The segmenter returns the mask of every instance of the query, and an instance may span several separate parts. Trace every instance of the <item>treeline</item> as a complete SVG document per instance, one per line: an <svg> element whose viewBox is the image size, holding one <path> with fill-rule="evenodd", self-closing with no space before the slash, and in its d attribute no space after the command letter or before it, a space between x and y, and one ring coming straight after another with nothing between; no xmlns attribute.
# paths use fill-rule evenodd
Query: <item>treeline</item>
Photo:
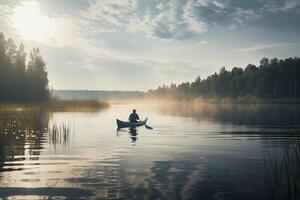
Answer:
<svg viewBox="0 0 300 200"><path fill-rule="evenodd" d="M43 101L49 99L48 80L46 69L46 64L43 60L38 48L33 49L28 57L25 52L25 46L21 43L18 47L11 38L5 40L4 34L0 32L0 101L4 102L19 101L23 102L26 101Z"/></svg>
<svg viewBox="0 0 300 200"><path fill-rule="evenodd" d="M237 67L232 68L229 72L225 67L222 67L219 72L212 75L202 80L199 76L192 82L185 82L178 85L172 84L169 86L162 86L155 90L150 90L148 93L149 96L165 96L182 98L213 97L218 97L222 98L227 97L235 98L248 96L266 99L270 98L274 99L289 98L300 98L300 58L295 57L282 60L275 58L270 60L266 58L262 58L259 66L249 64L245 69Z"/></svg>

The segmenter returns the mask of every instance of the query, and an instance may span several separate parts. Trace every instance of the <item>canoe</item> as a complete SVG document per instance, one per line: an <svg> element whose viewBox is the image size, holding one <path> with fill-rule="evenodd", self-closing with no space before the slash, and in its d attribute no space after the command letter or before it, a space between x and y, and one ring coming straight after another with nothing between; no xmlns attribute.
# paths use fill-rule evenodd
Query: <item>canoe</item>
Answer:
<svg viewBox="0 0 300 200"><path fill-rule="evenodd" d="M138 123L133 123L122 121L118 119L117 120L116 119L117 123L118 128L126 128L130 127L133 128L139 126L145 125L148 119L147 117L145 120L137 122Z"/></svg>

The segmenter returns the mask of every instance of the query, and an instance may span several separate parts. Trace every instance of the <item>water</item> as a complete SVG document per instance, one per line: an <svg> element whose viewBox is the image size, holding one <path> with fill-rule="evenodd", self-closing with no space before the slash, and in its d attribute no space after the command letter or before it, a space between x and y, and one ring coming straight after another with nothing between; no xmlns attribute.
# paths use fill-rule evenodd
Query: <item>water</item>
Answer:
<svg viewBox="0 0 300 200"><path fill-rule="evenodd" d="M224 106L202 105L194 106L181 104L177 105L114 105L108 109L100 112L62 112L4 111L0 112L0 198L7 199L62 199L66 198L73 199L205 199L266 199L270 197L271 193L270 175L265 161L272 155L278 155L295 142L300 128L300 108L294 105L260 106L251 105ZM149 117L149 124L153 130L140 127L135 130L124 129L117 132L115 118L126 119L134 106L142 118ZM52 127L57 127L61 132L54 138ZM63 127L67 130L64 134Z"/></svg>

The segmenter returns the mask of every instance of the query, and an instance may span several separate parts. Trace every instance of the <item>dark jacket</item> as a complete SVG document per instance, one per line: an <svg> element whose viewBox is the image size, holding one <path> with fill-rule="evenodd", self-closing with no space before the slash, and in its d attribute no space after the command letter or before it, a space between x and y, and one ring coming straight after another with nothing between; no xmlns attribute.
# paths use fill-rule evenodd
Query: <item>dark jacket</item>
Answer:
<svg viewBox="0 0 300 200"><path fill-rule="evenodd" d="M129 121L132 123L138 122L136 121L139 120L139 117L137 113L131 113L129 117Z"/></svg>

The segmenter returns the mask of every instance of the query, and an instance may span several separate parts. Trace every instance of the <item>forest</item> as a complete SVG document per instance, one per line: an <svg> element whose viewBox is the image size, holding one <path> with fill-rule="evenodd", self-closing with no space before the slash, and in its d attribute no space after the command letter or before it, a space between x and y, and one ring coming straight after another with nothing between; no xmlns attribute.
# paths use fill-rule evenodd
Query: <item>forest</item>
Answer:
<svg viewBox="0 0 300 200"><path fill-rule="evenodd" d="M0 32L0 102L38 102L48 100L49 96L48 81L48 77L46 69L46 64L43 59L38 48L33 48L28 57L25 51L25 47L22 43L18 47L11 38L6 40L4 34Z"/></svg>
<svg viewBox="0 0 300 200"><path fill-rule="evenodd" d="M295 99L300 97L300 58L294 57L295 58L279 59L275 58L271 59L265 58L261 58L259 66L248 64L245 68L233 67L229 72L224 66L220 69L219 73L215 73L204 79L198 77L192 82L184 82L177 85L172 83L170 86L162 86L155 90L149 90L148 95L157 97L164 96L183 98L198 98L196 97L212 98L216 97L221 98L228 97L232 98L245 97L255 97L263 99L287 99L285 98Z"/></svg>

